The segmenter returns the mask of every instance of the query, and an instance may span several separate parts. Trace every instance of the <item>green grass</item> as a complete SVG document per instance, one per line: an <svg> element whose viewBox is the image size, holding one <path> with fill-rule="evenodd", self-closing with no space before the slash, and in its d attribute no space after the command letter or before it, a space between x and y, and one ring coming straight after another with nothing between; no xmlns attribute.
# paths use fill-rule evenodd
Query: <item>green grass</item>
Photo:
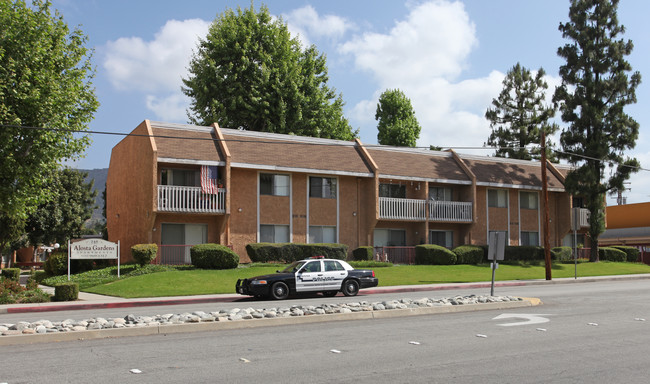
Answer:
<svg viewBox="0 0 650 384"><path fill-rule="evenodd" d="M179 270L172 268L159 272L144 274L136 268L129 273L138 274L131 277L125 276L119 280L112 276L108 282L105 278L99 278L93 287L91 278L82 279L84 286L79 289L88 292L128 298L174 296L233 293L237 279L272 273L282 268L282 265L255 264L230 270L204 270L185 268ZM373 268L381 286L491 281L491 270L489 264L477 265L425 266L408 265L377 267ZM650 273L650 266L644 264L630 263L601 262L599 263L578 263L578 277L611 275ZM545 268L543 263L537 264L500 265L496 272L495 280L525 280L545 278ZM574 264L553 264L552 278L574 277Z"/></svg>

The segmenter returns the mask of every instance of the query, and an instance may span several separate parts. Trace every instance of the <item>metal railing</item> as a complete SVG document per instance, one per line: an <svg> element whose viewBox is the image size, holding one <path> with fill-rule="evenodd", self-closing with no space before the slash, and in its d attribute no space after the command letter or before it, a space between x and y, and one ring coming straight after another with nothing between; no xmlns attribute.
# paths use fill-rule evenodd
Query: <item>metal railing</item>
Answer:
<svg viewBox="0 0 650 384"><path fill-rule="evenodd" d="M157 202L158 212L175 212L198 213L225 213L225 202L226 190L223 188L219 188L216 194L206 194L202 192L201 187L178 186L168 185L158 185Z"/></svg>
<svg viewBox="0 0 650 384"><path fill-rule="evenodd" d="M427 219L437 222L472 222L472 202L442 201L415 199L397 198L379 197L379 219L423 221Z"/></svg>
<svg viewBox="0 0 650 384"><path fill-rule="evenodd" d="M431 200L429 203L429 218L431 221L446 222L472 222L472 202L444 201L439 201Z"/></svg>
<svg viewBox="0 0 650 384"><path fill-rule="evenodd" d="M415 246L379 246L374 248L375 261L387 261L396 264L415 264Z"/></svg>
<svg viewBox="0 0 650 384"><path fill-rule="evenodd" d="M417 199L379 197L379 215L381 219L406 220L418 220L423 221L426 217L426 201Z"/></svg>

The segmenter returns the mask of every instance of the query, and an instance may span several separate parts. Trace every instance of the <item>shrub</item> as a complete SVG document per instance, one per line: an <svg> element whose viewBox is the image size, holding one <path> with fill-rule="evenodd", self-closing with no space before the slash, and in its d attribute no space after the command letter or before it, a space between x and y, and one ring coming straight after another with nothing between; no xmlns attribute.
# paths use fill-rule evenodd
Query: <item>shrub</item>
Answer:
<svg viewBox="0 0 650 384"><path fill-rule="evenodd" d="M141 266L149 265L156 257L158 248L156 244L137 244L133 246L132 245L131 250L132 256L134 261Z"/></svg>
<svg viewBox="0 0 650 384"><path fill-rule="evenodd" d="M266 263L275 262L288 263L314 256L324 256L328 258L346 260L348 245L340 244L318 243L314 244L290 243L251 243L246 246L247 253L252 262L257 262Z"/></svg>
<svg viewBox="0 0 650 384"><path fill-rule="evenodd" d="M483 261L484 255L484 250L482 247L474 245L462 245L453 249L452 252L456 254L456 264L479 264Z"/></svg>
<svg viewBox="0 0 650 384"><path fill-rule="evenodd" d="M639 259L640 252L638 248L629 246L612 246L611 248L617 249L622 251L626 253L626 261L629 262L637 262Z"/></svg>
<svg viewBox="0 0 650 384"><path fill-rule="evenodd" d="M607 247L599 247L598 250L599 255L599 259L602 261L625 262L627 258L627 254L623 251L615 248Z"/></svg>
<svg viewBox="0 0 650 384"><path fill-rule="evenodd" d="M455 253L444 247L436 245L429 244L427 245L417 245L415 248L415 264L424 265L451 265L455 264L457 258Z"/></svg>
<svg viewBox="0 0 650 384"><path fill-rule="evenodd" d="M200 244L191 247L190 252L192 264L197 268L208 269L230 269L237 268L239 261L239 256L229 248L223 245L207 243L209 244Z"/></svg>
<svg viewBox="0 0 650 384"><path fill-rule="evenodd" d="M44 265L44 269L47 275L52 276L57 276L67 274L68 266L67 264L68 260L68 256L66 253L58 252L54 252L49 255Z"/></svg>
<svg viewBox="0 0 650 384"><path fill-rule="evenodd" d="M555 247L551 249L551 253L552 259L560 262L573 261L573 252L571 247L566 246L563 246L559 247Z"/></svg>
<svg viewBox="0 0 650 384"><path fill-rule="evenodd" d="M544 248L537 246L506 246L504 254L504 262L533 261L542 261L545 259L544 252Z"/></svg>
<svg viewBox="0 0 650 384"><path fill-rule="evenodd" d="M369 246L362 246L352 251L352 259L356 261L368 261L373 260L374 252L374 251L373 247Z"/></svg>
<svg viewBox="0 0 650 384"><path fill-rule="evenodd" d="M1 276L14 281L19 281L21 271L20 268L6 268L1 271Z"/></svg>
<svg viewBox="0 0 650 384"><path fill-rule="evenodd" d="M53 297L53 301L74 301L78 299L79 287L77 283L73 282L66 282L55 286L55 293Z"/></svg>

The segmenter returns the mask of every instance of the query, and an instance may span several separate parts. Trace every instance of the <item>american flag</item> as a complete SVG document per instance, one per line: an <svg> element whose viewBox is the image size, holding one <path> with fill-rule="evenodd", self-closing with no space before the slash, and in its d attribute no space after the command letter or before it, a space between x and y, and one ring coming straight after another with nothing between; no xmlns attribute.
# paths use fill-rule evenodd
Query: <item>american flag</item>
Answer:
<svg viewBox="0 0 650 384"><path fill-rule="evenodd" d="M206 194L216 194L218 189L217 183L218 175L218 170L216 166L212 166L202 165L201 168L201 184L202 192Z"/></svg>

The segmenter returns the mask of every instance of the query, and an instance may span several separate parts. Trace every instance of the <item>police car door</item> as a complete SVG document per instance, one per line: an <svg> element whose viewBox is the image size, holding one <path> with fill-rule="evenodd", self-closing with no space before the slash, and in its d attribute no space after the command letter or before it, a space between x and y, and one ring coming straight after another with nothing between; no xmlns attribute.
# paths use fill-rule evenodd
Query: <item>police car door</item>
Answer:
<svg viewBox="0 0 650 384"><path fill-rule="evenodd" d="M321 260L314 260L306 262L296 274L296 292L317 291L322 290L323 280L322 264Z"/></svg>
<svg viewBox="0 0 650 384"><path fill-rule="evenodd" d="M348 273L345 269L338 261L334 260L324 260L324 271L323 275L324 279L323 285L325 290L334 290L332 291L340 290L344 279L347 277Z"/></svg>

